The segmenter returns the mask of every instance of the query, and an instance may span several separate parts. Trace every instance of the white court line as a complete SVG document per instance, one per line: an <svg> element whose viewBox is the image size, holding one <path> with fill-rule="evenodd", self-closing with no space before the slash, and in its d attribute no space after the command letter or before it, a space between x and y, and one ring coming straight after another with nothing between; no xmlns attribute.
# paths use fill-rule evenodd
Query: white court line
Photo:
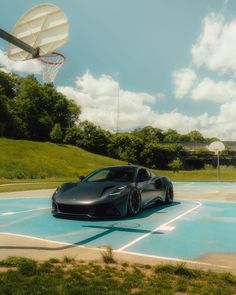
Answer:
<svg viewBox="0 0 236 295"><path fill-rule="evenodd" d="M161 225L149 232L132 241L118 249L119 250L116 250L121 252L127 248L131 246L144 239L150 235L156 232L162 228L168 226L175 221L183 217L202 206L202 203L198 202L196 202L198 205L191 209L190 209L174 218L167 222Z"/></svg>
<svg viewBox="0 0 236 295"><path fill-rule="evenodd" d="M9 197L11 196L7 197L1 197L0 195L0 203L2 199L3 200L12 200L25 199L23 200L32 199L40 199L47 198L51 198L51 196L35 196L37 197L32 196L20 197L21 196L17 197Z"/></svg>
<svg viewBox="0 0 236 295"><path fill-rule="evenodd" d="M232 269L232 267L225 266L213 264L202 262L197 261L174 258L161 256L157 256L139 253L126 251L112 250L116 253L128 254L130 255L137 256L154 258L168 261L182 262L187 263L191 263L197 265L201 265L213 267L217 267L225 269ZM18 234L5 232L0 232L0 235L6 235L18 237L29 238L29 239L52 243L65 246L73 246L79 248L89 249L99 251L103 250L103 248L101 247L90 247L83 245L76 245L72 243L70 243L55 241L47 239L40 238L27 235Z"/></svg>
<svg viewBox="0 0 236 295"><path fill-rule="evenodd" d="M21 211L12 212L8 212L0 213L0 216L6 216L13 215L17 214L30 212L34 211L37 211L49 209L52 207L43 207L45 208L40 208L27 210Z"/></svg>
<svg viewBox="0 0 236 295"><path fill-rule="evenodd" d="M99 250L103 250L103 248L93 247L89 247L82 245L77 245L72 243L62 242L46 239L32 236L19 234L4 232L0 232L0 235L7 235L19 237L28 238L34 240L36 240L44 242L55 243L60 245L69 246L73 245L74 247L85 248Z"/></svg>

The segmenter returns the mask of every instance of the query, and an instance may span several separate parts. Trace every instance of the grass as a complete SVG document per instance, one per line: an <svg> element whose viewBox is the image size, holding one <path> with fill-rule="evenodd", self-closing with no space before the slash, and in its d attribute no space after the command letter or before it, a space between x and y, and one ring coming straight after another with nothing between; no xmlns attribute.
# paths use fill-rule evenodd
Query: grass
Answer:
<svg viewBox="0 0 236 295"><path fill-rule="evenodd" d="M104 250L101 253L104 263L109 264L111 263L115 263L115 261L112 247L110 246L106 246Z"/></svg>
<svg viewBox="0 0 236 295"><path fill-rule="evenodd" d="M42 294L68 295L77 294L87 294L91 295L108 294L118 295L129 294L149 295L156 294L170 295L179 294L215 294L228 295L236 293L236 276L229 273L218 273L201 271L187 268L182 264L176 266L172 265L158 265L154 267L143 265L134 265L126 264L125 267L119 263L106 265L108 264L93 262L88 263L84 262L74 261L70 262L50 260L42 263L34 261L30 259L13 257L0 261L0 294L15 294L19 295Z"/></svg>
<svg viewBox="0 0 236 295"><path fill-rule="evenodd" d="M100 167L114 165L126 164L128 163L88 152L80 148L68 145L59 145L51 143L34 142L30 141L0 138L0 192L24 190L56 188L61 183L68 181L78 181L78 176L82 175L86 175L90 172ZM216 181L216 173L215 169L207 169L175 172L162 170L153 170L158 175L166 175L173 181ZM236 177L236 167L221 167L221 181L235 181ZM5 185L7 184L14 184L12 185Z"/></svg>
<svg viewBox="0 0 236 295"><path fill-rule="evenodd" d="M21 140L13 140L4 138L0 138L0 178L13 179L35 179L58 178L70 177L74 178L80 175L84 175L97 168L102 166L123 164L124 162L91 153L74 146L64 145L59 145L47 142L46 143Z"/></svg>

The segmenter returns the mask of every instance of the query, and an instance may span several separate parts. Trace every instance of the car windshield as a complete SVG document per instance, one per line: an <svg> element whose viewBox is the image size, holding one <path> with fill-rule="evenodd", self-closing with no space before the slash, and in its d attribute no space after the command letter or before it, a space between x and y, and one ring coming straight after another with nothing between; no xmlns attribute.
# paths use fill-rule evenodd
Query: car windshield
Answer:
<svg viewBox="0 0 236 295"><path fill-rule="evenodd" d="M100 170L96 171L85 180L88 182L101 182L105 181L120 182L133 182L135 173L135 168L133 167L107 167L109 168L104 168Z"/></svg>

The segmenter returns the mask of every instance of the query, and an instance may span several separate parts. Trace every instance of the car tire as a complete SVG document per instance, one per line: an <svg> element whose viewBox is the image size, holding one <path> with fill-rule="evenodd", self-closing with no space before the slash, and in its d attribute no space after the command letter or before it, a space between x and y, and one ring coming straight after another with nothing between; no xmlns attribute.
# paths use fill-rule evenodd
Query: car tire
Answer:
<svg viewBox="0 0 236 295"><path fill-rule="evenodd" d="M165 204L169 204L173 202L174 196L173 185L171 184L170 183L167 187L166 191L165 200Z"/></svg>
<svg viewBox="0 0 236 295"><path fill-rule="evenodd" d="M134 216L138 214L141 210L141 198L140 194L136 189L132 190L129 196L127 210L127 215L130 216Z"/></svg>

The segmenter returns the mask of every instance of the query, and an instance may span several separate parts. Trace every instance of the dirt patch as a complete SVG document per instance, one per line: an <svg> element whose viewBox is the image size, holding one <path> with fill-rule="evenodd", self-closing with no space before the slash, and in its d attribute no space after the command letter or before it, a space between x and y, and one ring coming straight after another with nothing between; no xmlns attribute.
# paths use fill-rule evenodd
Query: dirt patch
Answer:
<svg viewBox="0 0 236 295"><path fill-rule="evenodd" d="M208 253L201 256L197 259L199 261L208 263L212 264L223 265L228 266L233 268L236 273L236 252L234 253L223 253L215 252L213 253Z"/></svg>

